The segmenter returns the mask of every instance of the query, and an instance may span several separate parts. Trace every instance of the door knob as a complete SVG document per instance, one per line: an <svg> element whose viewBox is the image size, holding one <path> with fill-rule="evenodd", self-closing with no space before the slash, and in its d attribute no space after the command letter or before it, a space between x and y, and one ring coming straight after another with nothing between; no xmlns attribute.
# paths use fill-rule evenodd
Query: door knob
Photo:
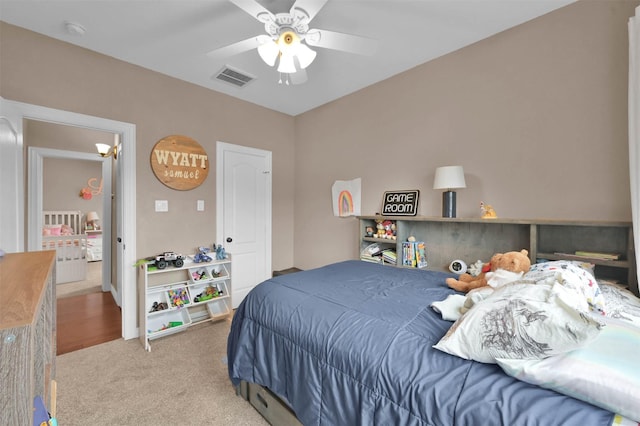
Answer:
<svg viewBox="0 0 640 426"><path fill-rule="evenodd" d="M226 242L231 243L232 242L232 238L231 237L227 237Z"/></svg>

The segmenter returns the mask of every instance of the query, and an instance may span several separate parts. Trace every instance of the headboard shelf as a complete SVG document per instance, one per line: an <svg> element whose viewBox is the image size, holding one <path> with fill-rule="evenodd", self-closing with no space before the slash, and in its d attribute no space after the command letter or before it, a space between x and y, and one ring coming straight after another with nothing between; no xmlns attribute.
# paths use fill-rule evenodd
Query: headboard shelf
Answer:
<svg viewBox="0 0 640 426"><path fill-rule="evenodd" d="M524 219L447 218L418 216L410 217L386 216L358 216L360 221L359 236L359 248L376 240L385 243L395 243L399 261L398 265L402 264L402 244L410 235L425 243L428 269L446 271L453 260L458 259L471 263L477 260L488 261L494 253L527 249L532 262L539 260L579 260L596 264L595 270L597 278L614 280L627 285L637 296L639 293L636 266L632 223L619 221ZM390 220L396 223L396 241L366 237L366 227L375 227L375 220ZM583 251L619 254L619 259L607 260L595 257L576 256L576 251Z"/></svg>

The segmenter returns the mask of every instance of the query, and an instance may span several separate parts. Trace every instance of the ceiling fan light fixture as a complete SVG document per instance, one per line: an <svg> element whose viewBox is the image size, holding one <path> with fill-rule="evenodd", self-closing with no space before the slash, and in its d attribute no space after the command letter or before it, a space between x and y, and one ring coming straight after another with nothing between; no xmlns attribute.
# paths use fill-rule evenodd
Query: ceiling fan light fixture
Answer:
<svg viewBox="0 0 640 426"><path fill-rule="evenodd" d="M258 52L263 61L270 66L274 66L279 53L279 49L278 45L275 41L271 40L263 44L258 47Z"/></svg>
<svg viewBox="0 0 640 426"><path fill-rule="evenodd" d="M281 33L278 39L277 44L282 54L289 54L294 53L300 43L300 39L294 31L289 30Z"/></svg>
<svg viewBox="0 0 640 426"><path fill-rule="evenodd" d="M278 69L279 72L288 74L295 73L296 71L293 54L287 53L281 53L280 58Z"/></svg>
<svg viewBox="0 0 640 426"><path fill-rule="evenodd" d="M297 57L299 62L300 68L304 69L308 67L314 60L317 54L314 50L310 49L306 44L299 43L296 49L296 53L295 53Z"/></svg>

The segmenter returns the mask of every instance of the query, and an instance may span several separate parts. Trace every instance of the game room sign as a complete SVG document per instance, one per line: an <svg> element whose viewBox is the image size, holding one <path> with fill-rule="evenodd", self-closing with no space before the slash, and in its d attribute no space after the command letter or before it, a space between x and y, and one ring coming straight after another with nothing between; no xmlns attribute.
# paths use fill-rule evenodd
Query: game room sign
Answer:
<svg viewBox="0 0 640 426"><path fill-rule="evenodd" d="M417 210L419 194L419 190L409 190L405 191L388 191L384 193L382 215L385 216L414 216L417 214Z"/></svg>
<svg viewBox="0 0 640 426"><path fill-rule="evenodd" d="M199 143L193 139L185 136L173 135L164 138L157 142L153 148L151 154L151 167L156 177L165 185L173 189L180 190L190 190L197 187L202 184L208 175L209 165L208 157L205 151Z"/></svg>

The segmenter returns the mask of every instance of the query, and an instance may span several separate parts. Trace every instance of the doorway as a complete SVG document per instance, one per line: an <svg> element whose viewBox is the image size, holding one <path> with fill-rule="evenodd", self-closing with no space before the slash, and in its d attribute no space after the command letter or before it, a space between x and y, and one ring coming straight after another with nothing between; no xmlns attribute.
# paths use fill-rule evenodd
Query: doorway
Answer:
<svg viewBox="0 0 640 426"><path fill-rule="evenodd" d="M24 140L23 120L27 119L110 132L118 135L120 147L115 173L116 200L114 236L115 250L115 277L113 283L116 290L116 299L121 307L122 315L122 324L121 331L123 339L131 339L138 336L137 319L136 268L124 268L124 265L133 265L136 261L136 153L135 149L136 129L133 124L7 100L0 98L0 115L10 123L15 132L17 143L10 146L11 154L18 158L17 167L2 183L3 188L14 187L18 189L15 199L16 211L24 211L25 189L22 178L23 138ZM8 241L19 248L24 246L24 225L21 214L14 217L11 226L18 230L15 235L16 242ZM36 229L38 223L28 225ZM30 249L35 249L33 244L30 240Z"/></svg>
<svg viewBox="0 0 640 426"><path fill-rule="evenodd" d="M62 212L69 212L75 217L79 212L80 222L79 229L73 232L84 235L82 257L86 260L72 277L61 275L58 268L56 293L59 297L86 293L89 288L98 287L94 291L112 292L112 260L111 181L111 163L93 154L33 147L28 147L29 159L28 170L29 174L28 197L33 203L29 207L30 224L36 223L38 218L43 216L44 211L49 216L53 210L60 217ZM41 235L38 228L28 230L28 235L34 234ZM91 220L91 229L87 229L87 220ZM101 183L90 186L94 182Z"/></svg>

